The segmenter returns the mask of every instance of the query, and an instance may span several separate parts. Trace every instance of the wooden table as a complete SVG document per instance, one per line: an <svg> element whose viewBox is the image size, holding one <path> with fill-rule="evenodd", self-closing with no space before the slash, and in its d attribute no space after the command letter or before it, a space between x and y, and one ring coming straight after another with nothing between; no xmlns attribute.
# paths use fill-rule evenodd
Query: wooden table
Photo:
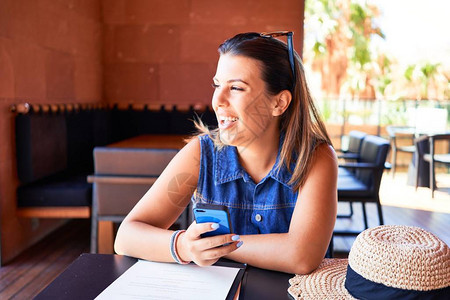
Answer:
<svg viewBox="0 0 450 300"><path fill-rule="evenodd" d="M114 227L114 223L120 222L123 218L123 214L109 213L110 217L99 217L99 194L104 193L105 189L116 190L111 197L111 206L114 206L113 201L121 201L113 198L116 193L118 197L127 197L133 200L138 201L143 194L156 179L159 174L170 160L172 156L186 144L185 140L190 136L178 135L141 135L114 143L108 145L104 147L95 147L94 154L95 174L88 177L88 181L94 184L93 191L92 218L91 252L96 253L113 254ZM147 167L149 166L144 163L148 155L154 155L149 152L156 149L170 149L171 154L165 157L162 153L158 154L163 156L157 161L161 166L158 174L149 174ZM134 205L130 199L131 207L124 208L124 210L130 209ZM123 191L124 195L118 195Z"/></svg>

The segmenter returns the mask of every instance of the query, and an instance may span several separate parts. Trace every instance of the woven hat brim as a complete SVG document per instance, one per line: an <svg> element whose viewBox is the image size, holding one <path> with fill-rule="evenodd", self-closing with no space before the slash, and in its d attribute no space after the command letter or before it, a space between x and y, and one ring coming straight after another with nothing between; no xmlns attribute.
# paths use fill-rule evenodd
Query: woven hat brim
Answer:
<svg viewBox="0 0 450 300"><path fill-rule="evenodd" d="M306 275L296 275L289 280L290 286L288 289L288 293L295 299L309 300L328 299L356 299L348 293L345 287L345 280L348 263L348 259L324 259L317 269L311 273Z"/></svg>

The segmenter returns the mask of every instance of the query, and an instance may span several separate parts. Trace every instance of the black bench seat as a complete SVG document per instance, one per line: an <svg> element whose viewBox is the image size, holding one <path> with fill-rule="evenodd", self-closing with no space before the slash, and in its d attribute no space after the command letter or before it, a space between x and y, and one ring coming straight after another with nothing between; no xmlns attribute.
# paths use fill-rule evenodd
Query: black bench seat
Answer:
<svg viewBox="0 0 450 300"><path fill-rule="evenodd" d="M155 109L143 108L136 108L131 105L121 110L117 105L112 107L101 105L43 105L19 104L10 109L15 112L17 173L19 181L17 192L17 214L24 217L61 218L73 217L78 218L89 218L92 204L92 183L87 182L87 177L94 173L93 149L98 146L103 146L136 136L146 134L192 134L195 130L192 120L198 115L207 125L216 125L214 112L206 106L195 108L191 106L184 108L173 106L168 107L162 106Z"/></svg>
<svg viewBox="0 0 450 300"><path fill-rule="evenodd" d="M67 171L20 186L17 190L17 199L18 207L40 207L83 206L91 206L92 198L92 184L88 183L86 177L92 173L90 172L74 174L68 174Z"/></svg>

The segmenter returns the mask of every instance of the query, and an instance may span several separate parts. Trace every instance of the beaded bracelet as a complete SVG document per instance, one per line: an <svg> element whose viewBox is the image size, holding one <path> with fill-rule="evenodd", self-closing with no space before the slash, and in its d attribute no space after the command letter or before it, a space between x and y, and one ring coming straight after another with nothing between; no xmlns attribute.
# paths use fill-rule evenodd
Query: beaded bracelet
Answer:
<svg viewBox="0 0 450 300"><path fill-rule="evenodd" d="M181 259L177 252L176 247L176 243L178 238L181 233L185 232L185 230L176 230L172 235L170 241L170 249L171 255L175 262L176 262L179 264L188 264L189 262L181 260Z"/></svg>

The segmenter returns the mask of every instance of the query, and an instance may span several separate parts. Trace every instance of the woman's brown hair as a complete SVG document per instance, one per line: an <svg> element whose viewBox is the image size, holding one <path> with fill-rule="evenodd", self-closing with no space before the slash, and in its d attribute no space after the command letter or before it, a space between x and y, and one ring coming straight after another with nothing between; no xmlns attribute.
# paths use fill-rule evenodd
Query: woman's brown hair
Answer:
<svg viewBox="0 0 450 300"><path fill-rule="evenodd" d="M294 190L299 190L306 180L313 158L314 150L319 144L326 143L331 145L331 141L314 103L307 84L303 66L297 53L295 51L295 77L292 71L289 61L287 48L286 44L272 37L262 36L258 33L241 33L227 40L218 47L220 55L227 54L252 58L261 62L262 70L262 78L265 82L268 94L275 95L284 90L290 91L292 95L291 103L280 119L280 130L284 137L284 141L281 149L278 170L283 164L293 174L289 183L293 185ZM216 130L209 131L201 122L197 127L204 133L208 133L219 148L223 146Z"/></svg>

